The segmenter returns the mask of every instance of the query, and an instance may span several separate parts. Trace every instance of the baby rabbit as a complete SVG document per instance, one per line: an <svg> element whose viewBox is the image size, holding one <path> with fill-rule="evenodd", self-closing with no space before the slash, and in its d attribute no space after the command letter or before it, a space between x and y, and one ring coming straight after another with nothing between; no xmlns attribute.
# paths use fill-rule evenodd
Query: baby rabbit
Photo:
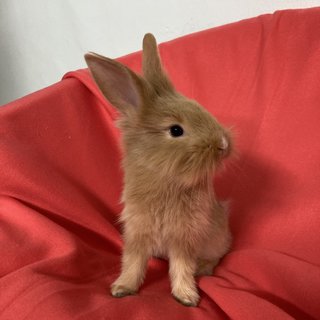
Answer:
<svg viewBox="0 0 320 320"><path fill-rule="evenodd" d="M120 217L124 227L123 234L124 244L121 274L111 287L111 294L117 298L136 293L144 279L148 259L152 256L167 258L169 262L169 271L173 296L185 306L197 306L199 299L195 279L195 275L210 275L217 264L230 248L231 241L226 212L216 199L213 187L213 174L220 162L231 153L231 135L198 103L183 96L174 89L173 85L163 69L157 47L156 40L152 34L145 34L143 41L143 76L137 74L117 61L92 53L85 54L85 59L92 75L102 93L120 113L119 126L122 132L124 181L122 200L125 206Z"/></svg>

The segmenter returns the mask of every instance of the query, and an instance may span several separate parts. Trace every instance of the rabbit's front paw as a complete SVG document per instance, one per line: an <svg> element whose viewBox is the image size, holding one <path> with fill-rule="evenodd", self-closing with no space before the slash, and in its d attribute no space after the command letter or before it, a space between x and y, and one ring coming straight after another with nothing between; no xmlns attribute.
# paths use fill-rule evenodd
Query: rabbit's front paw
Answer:
<svg viewBox="0 0 320 320"><path fill-rule="evenodd" d="M136 290L125 286L126 285L113 284L111 287L111 293L113 297L115 297L119 298L124 297L130 295L132 295L136 293Z"/></svg>
<svg viewBox="0 0 320 320"><path fill-rule="evenodd" d="M195 307L198 305L200 297L196 289L192 289L189 288L182 290L174 290L172 293L175 299L182 304L186 306Z"/></svg>

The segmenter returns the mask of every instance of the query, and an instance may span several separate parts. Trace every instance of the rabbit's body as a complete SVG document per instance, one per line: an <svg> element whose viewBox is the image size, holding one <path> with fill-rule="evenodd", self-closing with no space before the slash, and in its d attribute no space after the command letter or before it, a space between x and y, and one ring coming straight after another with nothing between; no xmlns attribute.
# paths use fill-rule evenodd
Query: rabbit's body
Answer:
<svg viewBox="0 0 320 320"><path fill-rule="evenodd" d="M111 288L112 295L118 297L136 293L143 281L148 259L152 256L169 258L172 293L182 304L196 306L199 299L194 278L195 275L211 274L213 269L230 247L231 240L226 213L215 197L213 186L213 175L221 160L230 154L231 142L229 133L198 103L183 96L176 91L163 70L154 37L149 34L144 37L143 54L143 78L116 61L93 54L86 55L86 59L93 76L103 93L113 105L117 107L121 114L119 125L122 132L124 183L122 199L124 208L120 218L124 227L124 248L121 274Z"/></svg>
<svg viewBox="0 0 320 320"><path fill-rule="evenodd" d="M227 216L223 207L217 203L213 195L209 190L213 188L210 184L182 189L175 185L167 185L166 189L159 188L157 181L153 179L150 183L150 188L148 193L135 194L131 195L124 192L125 207L121 215L121 220L124 226L124 241L127 245L125 248L127 257L133 256L132 262L127 261L130 270L125 273L125 278L119 278L113 287L113 293L120 296L127 293L134 293L142 282L145 272L144 268L147 260L152 256L171 260L170 271L173 293L176 298L185 305L195 305L198 301L193 275L211 275L216 265L230 247L231 238L228 227ZM134 269L136 256L141 256L144 261ZM185 266L189 268L189 277L180 277ZM183 290L179 292L181 288L193 288L190 292ZM171 266L176 259L176 268ZM126 283L126 287L122 288L122 283ZM141 199L145 199L141 205Z"/></svg>
<svg viewBox="0 0 320 320"><path fill-rule="evenodd" d="M215 201L214 194L211 194L209 185L198 186L195 188L190 187L184 189L176 185L167 185L167 189L161 189L154 179L150 183L150 187L149 192L131 195L124 191L125 207L121 215L121 220L124 226L124 239L134 236L143 240L139 245L144 252L149 256L153 256L167 258L170 256L170 250L178 248L182 246L199 259L206 260L210 260L219 259L226 251L229 248L230 236L228 232L228 225L227 216L223 207ZM145 199L142 205L140 204L143 197Z"/></svg>

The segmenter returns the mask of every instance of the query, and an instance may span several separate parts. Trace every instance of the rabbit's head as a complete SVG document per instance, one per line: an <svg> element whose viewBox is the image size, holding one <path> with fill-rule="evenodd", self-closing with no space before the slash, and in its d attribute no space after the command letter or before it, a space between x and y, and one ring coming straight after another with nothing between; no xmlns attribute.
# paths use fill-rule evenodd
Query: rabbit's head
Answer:
<svg viewBox="0 0 320 320"><path fill-rule="evenodd" d="M143 76L137 74L125 66L114 60L92 53L84 55L92 75L101 91L111 104L119 110L120 114L119 125L123 135L124 159L124 169L144 175L151 175L156 182L164 179L190 185L198 182L211 176L214 170L221 161L231 153L231 139L228 130L222 127L212 115L196 102L185 97L176 91L162 66L155 38L152 34L146 34L143 40Z"/></svg>

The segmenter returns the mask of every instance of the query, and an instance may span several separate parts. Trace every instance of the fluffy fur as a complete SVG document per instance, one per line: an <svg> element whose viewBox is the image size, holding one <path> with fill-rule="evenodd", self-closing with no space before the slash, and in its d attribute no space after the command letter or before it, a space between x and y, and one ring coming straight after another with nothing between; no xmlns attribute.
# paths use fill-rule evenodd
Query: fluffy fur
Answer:
<svg viewBox="0 0 320 320"><path fill-rule="evenodd" d="M196 306L199 301L194 275L207 275L212 274L213 269L229 249L231 241L227 218L224 208L216 200L212 183L214 171L225 157L229 156L231 149L231 139L229 133L198 103L183 96L176 91L163 69L154 36L146 33L143 42L143 77L118 62L92 53L87 54L85 58L92 75L103 94L120 112L119 126L122 132L124 154L123 158L124 180L124 188L122 198L124 207L121 218L124 228L123 236L124 242L121 274L111 287L112 296L121 297L136 293L143 281L148 259L152 256L169 258L169 270L173 297L185 305ZM171 136L170 127L179 124L185 132L180 138Z"/></svg>

